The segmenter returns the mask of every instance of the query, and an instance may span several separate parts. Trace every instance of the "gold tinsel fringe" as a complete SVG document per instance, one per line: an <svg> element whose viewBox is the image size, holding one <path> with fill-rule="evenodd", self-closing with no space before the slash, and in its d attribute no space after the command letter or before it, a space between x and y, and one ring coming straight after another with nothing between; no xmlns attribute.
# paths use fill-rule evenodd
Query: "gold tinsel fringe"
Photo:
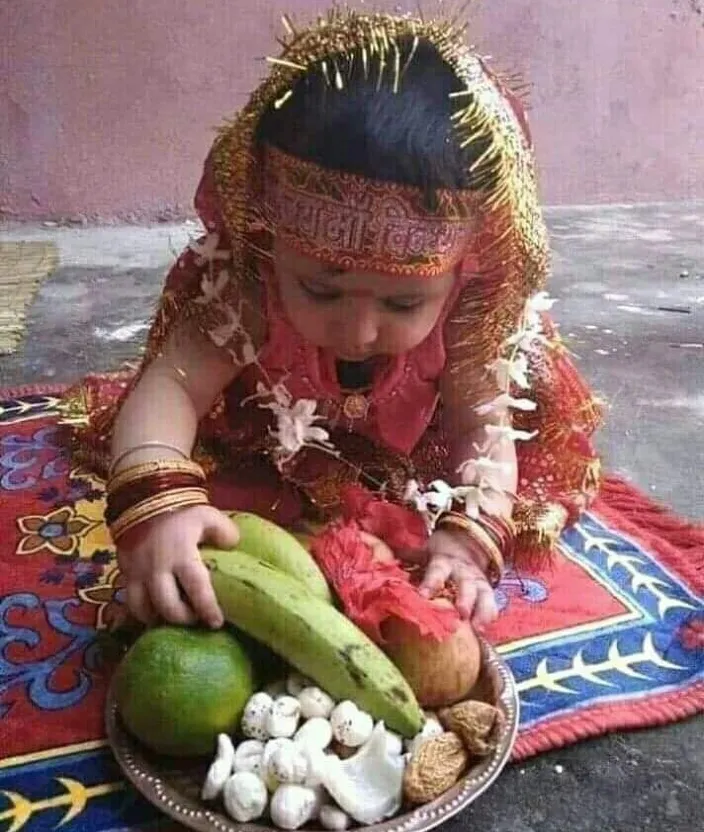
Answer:
<svg viewBox="0 0 704 832"><path fill-rule="evenodd" d="M517 566L535 564L540 561L549 559L553 553L568 519L568 511L559 503L539 503L528 501L519 501L514 508L513 518L516 528L516 550L515 561Z"/></svg>

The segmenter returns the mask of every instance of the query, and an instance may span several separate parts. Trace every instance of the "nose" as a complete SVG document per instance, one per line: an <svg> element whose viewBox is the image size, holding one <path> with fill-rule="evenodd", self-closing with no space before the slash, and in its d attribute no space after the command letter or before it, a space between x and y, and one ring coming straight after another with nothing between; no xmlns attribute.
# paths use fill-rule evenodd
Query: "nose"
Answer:
<svg viewBox="0 0 704 832"><path fill-rule="evenodd" d="M372 352L379 339L379 326L378 315L375 309L375 304L365 300L356 300L350 304L344 315L339 327L335 335L335 341L341 345L341 352L353 357L358 356L362 357L366 354Z"/></svg>

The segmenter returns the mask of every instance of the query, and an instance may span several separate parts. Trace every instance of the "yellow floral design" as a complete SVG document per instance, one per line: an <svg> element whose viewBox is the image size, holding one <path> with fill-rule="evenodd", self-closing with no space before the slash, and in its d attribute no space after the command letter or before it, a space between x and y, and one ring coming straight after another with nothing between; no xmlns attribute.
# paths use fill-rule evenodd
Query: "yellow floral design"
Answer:
<svg viewBox="0 0 704 832"><path fill-rule="evenodd" d="M58 555L76 555L82 559L90 559L97 550L115 551L110 535L104 521L105 503L104 499L79 499L72 505L61 506L45 515L28 515L17 520L18 528L23 535L15 552L21 555L48 552ZM104 481L77 468L71 472L71 479L80 479L88 483L92 492L104 490Z"/></svg>
<svg viewBox="0 0 704 832"><path fill-rule="evenodd" d="M20 532L24 535L20 540L15 554L26 555L47 551L59 555L70 555L78 553L82 539L101 525L102 520L83 515L77 506L62 506L45 515L31 515L19 518L17 522Z"/></svg>
<svg viewBox="0 0 704 832"><path fill-rule="evenodd" d="M121 594L124 588L121 574L116 564L112 563L106 567L103 575L99 582L91 586L80 589L77 596L84 602L97 606L95 626L96 630L111 629L120 624L127 616L127 609Z"/></svg>

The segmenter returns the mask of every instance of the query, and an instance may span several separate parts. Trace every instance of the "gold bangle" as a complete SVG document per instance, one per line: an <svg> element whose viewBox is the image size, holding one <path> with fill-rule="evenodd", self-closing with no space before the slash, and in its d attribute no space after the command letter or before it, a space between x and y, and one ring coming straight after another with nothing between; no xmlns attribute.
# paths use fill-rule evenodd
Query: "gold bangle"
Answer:
<svg viewBox="0 0 704 832"><path fill-rule="evenodd" d="M151 511L178 501L182 498L191 496L195 494L206 495L205 489L194 488L188 487L189 488L172 489L157 495L153 495L132 506L124 512L114 521L113 526L128 522L136 518L140 518Z"/></svg>
<svg viewBox="0 0 704 832"><path fill-rule="evenodd" d="M113 460L109 470L108 477L112 476L120 462L127 458L132 454L140 450L152 448L160 448L172 451L180 455L183 460L189 460L189 454L177 446L157 440L150 440L138 444L125 450Z"/></svg>
<svg viewBox="0 0 704 832"><path fill-rule="evenodd" d="M178 501L166 504L152 510L144 515L139 517L129 518L122 523L114 525L110 527L110 533L114 542L116 542L127 533L136 527L153 519L163 514L169 513L192 506L199 505L207 505L209 501L205 495L192 495L194 496L182 498Z"/></svg>
<svg viewBox="0 0 704 832"><path fill-rule="evenodd" d="M121 514L110 526L110 531L113 537L121 535L127 528L152 518L163 512L184 504L205 503L209 502L206 489L186 488L184 489L174 489L161 494L150 497L142 501Z"/></svg>
<svg viewBox="0 0 704 832"><path fill-rule="evenodd" d="M197 505L208 505L208 497L194 498L188 499L184 499L175 504L169 505L153 512L141 518L136 519L115 530L111 527L110 531L113 542L116 543L125 535L133 529L159 516Z"/></svg>
<svg viewBox="0 0 704 832"><path fill-rule="evenodd" d="M165 472L170 473L190 473L205 481L206 477L203 468L192 460L163 459L146 462L128 468L109 479L106 488L108 493L112 493L123 486L147 477L153 474Z"/></svg>

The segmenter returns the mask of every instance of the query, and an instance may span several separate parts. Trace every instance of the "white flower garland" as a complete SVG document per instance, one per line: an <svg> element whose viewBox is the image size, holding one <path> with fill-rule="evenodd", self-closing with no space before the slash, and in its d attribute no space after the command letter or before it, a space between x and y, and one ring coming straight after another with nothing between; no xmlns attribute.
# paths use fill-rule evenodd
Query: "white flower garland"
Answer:
<svg viewBox="0 0 704 832"><path fill-rule="evenodd" d="M459 503L470 518L476 519L489 505L492 498L503 493L496 475L505 472L507 465L492 457L502 441L529 441L537 435L537 431L530 432L513 429L509 414L511 410L534 411L538 405L528 397L512 397L511 388L530 389L528 354L537 344L548 344L542 325L542 313L550 310L556 301L541 291L527 300L518 331L505 340L499 356L485 368L495 379L499 393L493 400L476 406L475 411L481 417L496 413L502 414L499 423L485 426L486 443L474 446L479 456L467 460L457 468L462 484L453 487L443 480L434 480L425 490L413 479L407 483L404 500L422 514L431 531L439 516ZM321 419L315 400L305 398L294 401L282 380L268 386L259 381L256 393L246 401L258 398L260 408L271 410L276 420L276 427L270 431L277 442L274 460L279 467L289 461L304 447L313 447L339 457L326 430L315 423ZM266 371L259 365L254 345L242 322L242 307L236 310L221 299L231 277L226 268L215 273L215 263L229 261L231 253L219 249L219 236L210 232L202 242L191 241L189 247L196 255L196 265L209 265L201 281L201 295L195 300L200 306L216 302L226 321L210 331L209 336L217 346L224 347L238 334L242 343L240 353L230 350L233 359L244 365L257 363L266 378Z"/></svg>
<svg viewBox="0 0 704 832"><path fill-rule="evenodd" d="M291 460L304 446L313 447L337 456L334 446L330 441L328 432L315 423L324 417L316 413L317 405L316 400L303 398L294 401L283 381L272 383L267 377L266 371L259 363L254 344L243 323L243 301L236 310L222 298L231 276L225 267L215 275L215 262L228 262L231 253L218 248L219 236L215 233L210 233L200 242L191 240L189 247L195 254L196 266L209 266L201 280L201 293L195 302L199 305L215 304L225 321L209 331L208 335L216 346L224 348L238 335L241 343L239 351L229 348L232 359L241 365L258 364L269 385L259 382L256 393L241 403L256 399L260 408L270 410L275 417L276 427L270 431L277 443L274 453L275 464L280 467Z"/></svg>
<svg viewBox="0 0 704 832"><path fill-rule="evenodd" d="M510 419L510 410L534 411L538 405L527 397L515 398L510 392L514 385L524 390L530 389L528 374L528 353L538 344L548 344L543 331L541 314L552 308L555 302L546 292L540 292L527 300L518 330L504 341L499 357L485 368L493 375L500 393L492 400L477 406L474 411L480 416L487 416L493 413L501 413L499 424L485 425L486 443L474 446L479 456L467 460L457 468L462 483L454 488L442 480L434 480L424 491L414 479L408 482L404 497L424 518L430 531L434 528L439 516L459 503L470 518L477 519L481 511L489 508L493 498L504 493L496 476L504 472L507 464L496 460L494 455L501 442L507 439L511 441L529 441L537 435L537 431L528 432L514 429Z"/></svg>

